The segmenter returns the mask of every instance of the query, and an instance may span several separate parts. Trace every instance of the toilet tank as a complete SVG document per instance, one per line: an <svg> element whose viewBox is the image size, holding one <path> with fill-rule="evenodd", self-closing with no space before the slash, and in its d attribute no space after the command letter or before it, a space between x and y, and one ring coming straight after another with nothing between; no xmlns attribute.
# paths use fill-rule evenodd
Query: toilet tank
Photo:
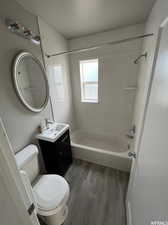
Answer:
<svg viewBox="0 0 168 225"><path fill-rule="evenodd" d="M27 174L29 178L31 183L32 183L39 174L40 170L38 158L38 149L36 145L30 144L32 145L29 145L15 155L16 160L19 170L24 170Z"/></svg>

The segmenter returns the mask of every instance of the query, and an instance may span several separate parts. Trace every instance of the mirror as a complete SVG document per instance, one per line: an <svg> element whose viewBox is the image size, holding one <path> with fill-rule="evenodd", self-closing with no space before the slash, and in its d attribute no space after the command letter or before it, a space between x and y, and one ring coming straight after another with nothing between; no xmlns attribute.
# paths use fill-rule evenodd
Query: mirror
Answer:
<svg viewBox="0 0 168 225"><path fill-rule="evenodd" d="M14 84L17 94L19 97L21 101L27 108L33 112L39 112L43 110L47 104L48 102L49 96L49 92L48 81L43 67L40 61L31 54L31 53L27 52L23 52L16 56L16 57L14 61L13 70L13 76Z"/></svg>

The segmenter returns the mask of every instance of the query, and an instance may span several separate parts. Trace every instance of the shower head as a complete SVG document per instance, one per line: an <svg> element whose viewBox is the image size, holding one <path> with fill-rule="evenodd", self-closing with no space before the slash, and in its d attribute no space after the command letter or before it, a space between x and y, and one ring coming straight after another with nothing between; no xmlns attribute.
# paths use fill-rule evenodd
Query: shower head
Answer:
<svg viewBox="0 0 168 225"><path fill-rule="evenodd" d="M142 54L134 60L134 64L138 64L139 60L143 57L145 57L146 60L148 53L146 52L143 54Z"/></svg>

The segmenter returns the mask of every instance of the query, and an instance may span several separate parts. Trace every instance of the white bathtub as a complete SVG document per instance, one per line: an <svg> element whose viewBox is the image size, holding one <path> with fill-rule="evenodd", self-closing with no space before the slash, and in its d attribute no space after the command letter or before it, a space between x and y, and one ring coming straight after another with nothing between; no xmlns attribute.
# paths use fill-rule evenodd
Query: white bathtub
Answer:
<svg viewBox="0 0 168 225"><path fill-rule="evenodd" d="M93 135L80 131L76 131L72 133L71 134L71 142L73 157L76 158L91 162L105 166L125 171L130 171L131 165L131 160L128 156L128 153L126 140L124 141L118 140L115 138L111 139L107 138L101 136Z"/></svg>

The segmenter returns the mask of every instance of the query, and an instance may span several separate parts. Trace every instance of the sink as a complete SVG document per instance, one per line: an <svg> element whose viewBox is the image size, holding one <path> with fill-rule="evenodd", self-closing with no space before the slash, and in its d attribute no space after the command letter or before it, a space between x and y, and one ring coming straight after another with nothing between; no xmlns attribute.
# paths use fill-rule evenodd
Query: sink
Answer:
<svg viewBox="0 0 168 225"><path fill-rule="evenodd" d="M44 132L37 135L36 136L37 139L44 140L52 142L55 142L65 131L69 129L69 125L68 124L60 123L54 123L49 126L51 127L43 131Z"/></svg>
<svg viewBox="0 0 168 225"><path fill-rule="evenodd" d="M60 131L66 127L68 125L66 124L60 124L56 123L58 124L54 125L54 129L53 127L52 129L59 132Z"/></svg>
<svg viewBox="0 0 168 225"><path fill-rule="evenodd" d="M44 133L57 133L62 131L67 125L65 124L55 124L54 126L50 127L50 128L45 130Z"/></svg>

